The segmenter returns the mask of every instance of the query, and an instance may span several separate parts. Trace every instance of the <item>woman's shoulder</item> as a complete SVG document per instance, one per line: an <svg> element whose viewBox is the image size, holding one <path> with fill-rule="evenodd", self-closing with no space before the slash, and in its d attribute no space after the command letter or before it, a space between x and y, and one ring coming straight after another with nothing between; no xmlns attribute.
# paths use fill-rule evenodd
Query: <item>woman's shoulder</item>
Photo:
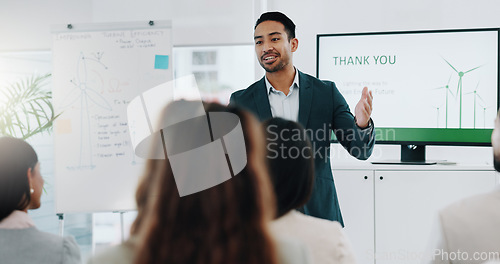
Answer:
<svg viewBox="0 0 500 264"><path fill-rule="evenodd" d="M62 245L67 239L70 240L72 239L69 237L63 237L50 233L38 230L36 227L28 227L30 228L14 229L0 229L0 233L4 239L11 240L11 242L18 240L35 241L41 241L45 242L41 245L50 246L57 244Z"/></svg>
<svg viewBox="0 0 500 264"><path fill-rule="evenodd" d="M20 229L0 229L0 248L7 250L1 254L11 255L11 259L26 259L27 263L32 258L37 260L37 263L57 263L56 259L63 259L63 263L81 263L80 250L74 238L72 237L63 237L53 234L41 231L34 227L30 228ZM30 252L30 254L25 254L26 252Z"/></svg>
<svg viewBox="0 0 500 264"><path fill-rule="evenodd" d="M327 220L315 217L309 216L297 211L291 211L273 222L273 225L280 225L288 227L288 229L295 226L297 228L303 227L307 226L308 231L315 230L319 230L322 232L328 231L331 232L336 232L341 233L343 229L340 223L336 221Z"/></svg>
<svg viewBox="0 0 500 264"><path fill-rule="evenodd" d="M297 218L302 219L302 221L306 222L323 227L328 227L329 229L333 229L341 231L343 229L341 225L338 221L333 221L315 217L303 214L303 213L296 211L292 212L295 214Z"/></svg>
<svg viewBox="0 0 500 264"><path fill-rule="evenodd" d="M123 264L133 263L134 259L134 248L133 243L129 240L119 245L113 246L103 250L103 251L98 253L92 257L88 260L87 264L112 264L116 263Z"/></svg>
<svg viewBox="0 0 500 264"><path fill-rule="evenodd" d="M48 252L52 250L58 253L62 254L63 259L63 263L81 263L80 249L74 237L72 236L66 236L62 237L51 233L44 232L35 228L31 230L25 230L32 233L33 240L39 241L45 245L43 248L47 248Z"/></svg>
<svg viewBox="0 0 500 264"><path fill-rule="evenodd" d="M279 264L305 264L312 263L311 260L310 254L307 247L301 242L289 237L276 235L275 238L278 254Z"/></svg>
<svg viewBox="0 0 500 264"><path fill-rule="evenodd" d="M280 234L299 239L302 242L308 247L315 262L322 263L355 263L355 259L351 248L350 243L345 235L342 227L339 222L317 218L293 211L275 221L275 231Z"/></svg>
<svg viewBox="0 0 500 264"><path fill-rule="evenodd" d="M80 249L74 237L70 236L67 236L63 238L63 256L64 260L63 263L81 263L81 258Z"/></svg>

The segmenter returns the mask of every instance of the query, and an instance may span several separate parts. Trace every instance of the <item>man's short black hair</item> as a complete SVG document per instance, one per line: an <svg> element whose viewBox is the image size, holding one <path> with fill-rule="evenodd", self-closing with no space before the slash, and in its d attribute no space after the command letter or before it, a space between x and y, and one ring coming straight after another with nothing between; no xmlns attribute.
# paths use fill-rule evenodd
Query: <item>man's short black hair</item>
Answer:
<svg viewBox="0 0 500 264"><path fill-rule="evenodd" d="M292 20L289 18L284 14L280 12L267 12L262 14L256 22L254 29L255 30L257 26L261 23L265 21L275 21L280 23L284 25L285 30L288 36L288 38L289 42L292 38L295 38L295 29L296 27Z"/></svg>

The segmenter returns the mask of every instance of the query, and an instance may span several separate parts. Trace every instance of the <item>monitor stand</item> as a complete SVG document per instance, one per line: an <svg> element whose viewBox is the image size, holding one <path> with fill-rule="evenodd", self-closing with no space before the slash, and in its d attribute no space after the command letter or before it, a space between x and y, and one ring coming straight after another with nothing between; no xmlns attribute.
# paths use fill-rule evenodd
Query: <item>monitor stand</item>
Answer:
<svg viewBox="0 0 500 264"><path fill-rule="evenodd" d="M425 145L401 145L401 160L390 160L374 161L370 163L375 164L399 165L433 165L438 163L438 161L431 161L425 159Z"/></svg>

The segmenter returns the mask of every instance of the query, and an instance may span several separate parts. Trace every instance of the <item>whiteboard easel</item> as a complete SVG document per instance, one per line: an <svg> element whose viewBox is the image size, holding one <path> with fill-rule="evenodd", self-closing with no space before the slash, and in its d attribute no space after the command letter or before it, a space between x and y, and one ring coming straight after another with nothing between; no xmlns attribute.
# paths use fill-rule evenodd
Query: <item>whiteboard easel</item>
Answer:
<svg viewBox="0 0 500 264"><path fill-rule="evenodd" d="M145 21L143 22L88 24L73 24L54 26L52 30L53 36L53 104L57 113L62 113L54 124L55 146L55 196L57 213L84 212L106 212L135 210L134 196L138 179L143 171L143 161L135 156L130 141L126 112L127 103L139 94L149 89L172 79L172 33L170 21Z"/></svg>

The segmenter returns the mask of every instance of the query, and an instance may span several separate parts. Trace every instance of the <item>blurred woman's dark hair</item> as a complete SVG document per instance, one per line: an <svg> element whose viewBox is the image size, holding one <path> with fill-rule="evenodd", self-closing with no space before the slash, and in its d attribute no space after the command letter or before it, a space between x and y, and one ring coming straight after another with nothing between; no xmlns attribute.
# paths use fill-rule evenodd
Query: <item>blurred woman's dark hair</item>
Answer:
<svg viewBox="0 0 500 264"><path fill-rule="evenodd" d="M202 264L246 264L277 263L274 243L268 229L268 222L274 218L275 201L265 162L265 155L263 131L254 117L247 112L237 108L211 103L205 105L205 112L227 112L237 115L241 123L246 150L247 161L246 166L241 172L225 182L203 191L180 197L169 159L148 159L145 171L136 193L138 216L132 228L132 234L138 237L135 263ZM166 107L162 118L169 118L169 109L180 102L175 102ZM192 160L187 166L194 166L197 160ZM183 137L179 134L171 137Z"/></svg>
<svg viewBox="0 0 500 264"><path fill-rule="evenodd" d="M314 162L311 143L304 128L299 123L279 118L271 118L263 123L266 139L267 156L270 173L275 192L277 203L277 219L291 210L296 209L300 210L303 205L310 199L314 184Z"/></svg>
<svg viewBox="0 0 500 264"><path fill-rule="evenodd" d="M27 174L29 168L33 169L38 162L38 158L36 153L32 147L26 142L24 140L11 137L1 137L0 140L0 222L15 210L23 210L28 207L31 201L30 187Z"/></svg>

